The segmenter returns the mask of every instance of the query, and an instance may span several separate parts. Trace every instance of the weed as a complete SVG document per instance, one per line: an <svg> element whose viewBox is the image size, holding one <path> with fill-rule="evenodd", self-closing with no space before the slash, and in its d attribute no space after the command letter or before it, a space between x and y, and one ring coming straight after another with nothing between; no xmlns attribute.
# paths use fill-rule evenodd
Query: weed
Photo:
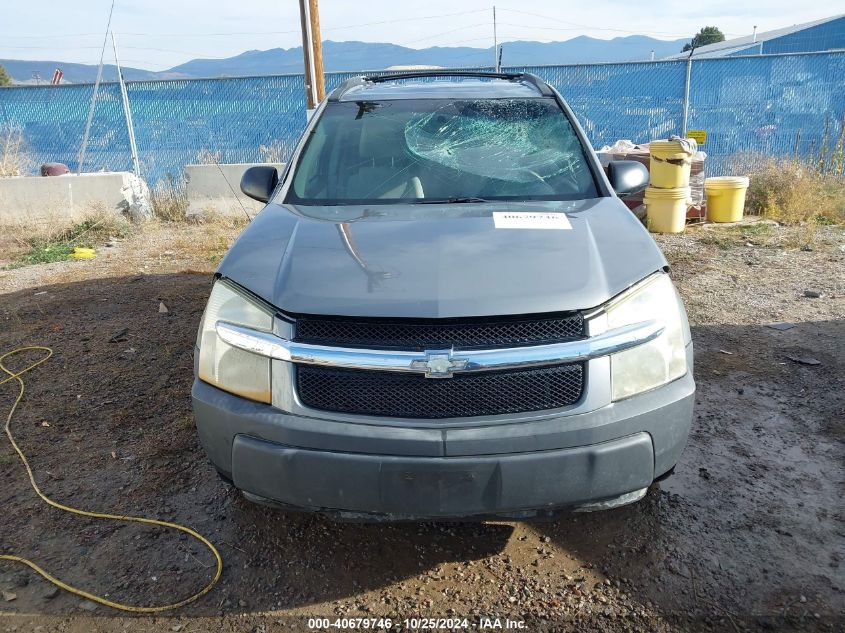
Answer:
<svg viewBox="0 0 845 633"><path fill-rule="evenodd" d="M279 140L275 140L267 145L259 145L259 153L263 162L270 163L284 163L286 157L289 153L283 141Z"/></svg>
<svg viewBox="0 0 845 633"><path fill-rule="evenodd" d="M824 173L828 161L830 150L829 146L830 134L830 121L829 116L825 116L823 132L817 165L817 171L820 173Z"/></svg>
<svg viewBox="0 0 845 633"><path fill-rule="evenodd" d="M706 245L715 246L726 249L748 243L765 246L771 245L777 238L777 223L763 220L740 224L724 226L716 225L709 225L697 234L699 242Z"/></svg>
<svg viewBox="0 0 845 633"><path fill-rule="evenodd" d="M724 249L728 249L738 243L735 237L726 234L721 231L706 231L701 234L698 241L702 244L710 246L715 246Z"/></svg>
<svg viewBox="0 0 845 633"><path fill-rule="evenodd" d="M780 226L775 222L763 219L753 220L747 223L732 225L709 224L702 227L696 234L697 241L701 244L716 247L725 250L743 246L751 246L778 249L802 249L813 246L819 241L818 231L820 224L812 221L793 226ZM821 243L829 243L826 237L821 237Z"/></svg>
<svg viewBox="0 0 845 633"><path fill-rule="evenodd" d="M190 415L185 415L178 418L176 424L178 428L185 429L192 429L195 427L194 416L189 414Z"/></svg>
<svg viewBox="0 0 845 633"><path fill-rule="evenodd" d="M90 217L65 229L47 229L39 232L30 228L19 231L26 232L26 236L17 240L23 241L24 252L13 261L7 268L17 268L32 264L49 263L66 260L76 247L94 247L112 237L125 237L132 231L128 222L118 216L100 210Z"/></svg>
<svg viewBox="0 0 845 633"><path fill-rule="evenodd" d="M839 127L839 132L832 150L829 165L830 163L829 172L831 175L842 176L845 165L845 113L844 111Z"/></svg>
<svg viewBox="0 0 845 633"><path fill-rule="evenodd" d="M66 260L74 250L74 246L67 243L60 243L56 244L48 242L40 244L34 244L30 251L16 261L17 267L28 265L43 263L51 263Z"/></svg>
<svg viewBox="0 0 845 633"><path fill-rule="evenodd" d="M826 154L824 158L815 163L801 161L794 158L757 157L754 166L747 170L750 180L746 203L746 213L772 219L783 224L796 226L845 223L845 179L831 171L823 172L824 160L829 160L830 156ZM742 171L742 163L733 167Z"/></svg>
<svg viewBox="0 0 845 633"><path fill-rule="evenodd" d="M179 233L172 238L169 245L172 250L186 254L214 263L218 262L228 250L245 223L237 218L226 216L217 216L213 218L205 218L202 222L192 226L187 230Z"/></svg>
<svg viewBox="0 0 845 633"><path fill-rule="evenodd" d="M220 164L222 156L222 154L218 149L217 151L206 149L202 149L197 153L196 160L196 164L204 165L213 164Z"/></svg>
<svg viewBox="0 0 845 633"><path fill-rule="evenodd" d="M816 243L816 236L818 224L813 221L809 221L799 226L792 227L785 233L780 245L786 248L800 249L804 249L811 246Z"/></svg>
<svg viewBox="0 0 845 633"><path fill-rule="evenodd" d="M17 127L10 124L5 124L0 127L0 177L10 177L26 175L32 169L32 160L26 152L25 143L22 131Z"/></svg>
<svg viewBox="0 0 845 633"><path fill-rule="evenodd" d="M154 215L159 219L168 222L180 222L185 221L188 208L188 200L184 186L175 179L171 174L166 179L158 182L151 190L150 199Z"/></svg>

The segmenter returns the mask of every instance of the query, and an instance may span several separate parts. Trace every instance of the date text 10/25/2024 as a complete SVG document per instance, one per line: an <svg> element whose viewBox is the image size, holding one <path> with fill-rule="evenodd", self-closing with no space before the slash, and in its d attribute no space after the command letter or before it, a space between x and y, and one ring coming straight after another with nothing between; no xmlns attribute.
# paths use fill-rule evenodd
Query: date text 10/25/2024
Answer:
<svg viewBox="0 0 845 633"><path fill-rule="evenodd" d="M452 631L460 629L473 630L526 630L526 625L524 621L495 617L480 617L476 620L470 620L466 618L431 618L419 617L394 620L390 618L309 618L307 624L308 628L314 630L346 629L383 630L448 630Z"/></svg>

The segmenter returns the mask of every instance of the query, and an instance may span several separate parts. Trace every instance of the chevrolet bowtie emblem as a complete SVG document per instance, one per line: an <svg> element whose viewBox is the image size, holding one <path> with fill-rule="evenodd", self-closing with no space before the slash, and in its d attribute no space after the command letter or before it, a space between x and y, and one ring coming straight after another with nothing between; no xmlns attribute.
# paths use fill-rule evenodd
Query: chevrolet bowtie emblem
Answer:
<svg viewBox="0 0 845 633"><path fill-rule="evenodd" d="M450 350L442 351L425 351L425 360L416 360L411 363L412 368L418 370L425 370L425 376L428 378L448 378L452 377L454 371L463 369L467 366L468 360L459 358L453 358Z"/></svg>

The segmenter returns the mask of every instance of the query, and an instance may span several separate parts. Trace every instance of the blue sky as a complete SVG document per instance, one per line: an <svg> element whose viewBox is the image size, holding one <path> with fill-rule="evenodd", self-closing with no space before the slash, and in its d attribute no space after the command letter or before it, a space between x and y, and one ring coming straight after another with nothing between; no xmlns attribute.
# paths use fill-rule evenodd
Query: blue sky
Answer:
<svg viewBox="0 0 845 633"><path fill-rule="evenodd" d="M608 0L566 2L559 0L528 0L501 2L494 0L428 0L424 2L321 0L320 8L323 39L397 43L414 48L455 45L492 47L492 5L496 4L500 41L527 39L543 41L564 40L583 34L606 39L638 32L662 39L689 37L703 25L717 25L730 37L751 33L754 24L763 31L821 18L834 13L832 6L825 11L824 3L803 3L792 0L704 0L700 2ZM206 0L117 0L112 27L117 34L123 64L159 71L198 57L228 57L246 50L295 47L300 44L298 0L244 0L217 2ZM98 63L111 0L8 0L0 24L0 58L23 59L54 59L69 62Z"/></svg>

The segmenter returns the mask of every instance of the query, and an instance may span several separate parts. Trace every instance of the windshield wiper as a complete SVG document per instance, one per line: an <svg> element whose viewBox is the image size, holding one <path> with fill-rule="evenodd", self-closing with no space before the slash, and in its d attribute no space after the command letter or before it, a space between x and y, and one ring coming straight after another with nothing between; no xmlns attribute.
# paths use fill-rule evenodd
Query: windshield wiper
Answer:
<svg viewBox="0 0 845 633"><path fill-rule="evenodd" d="M421 199L414 202L416 204L451 204L474 203L480 203L489 202L489 200L479 197L450 197L452 198L430 199Z"/></svg>

